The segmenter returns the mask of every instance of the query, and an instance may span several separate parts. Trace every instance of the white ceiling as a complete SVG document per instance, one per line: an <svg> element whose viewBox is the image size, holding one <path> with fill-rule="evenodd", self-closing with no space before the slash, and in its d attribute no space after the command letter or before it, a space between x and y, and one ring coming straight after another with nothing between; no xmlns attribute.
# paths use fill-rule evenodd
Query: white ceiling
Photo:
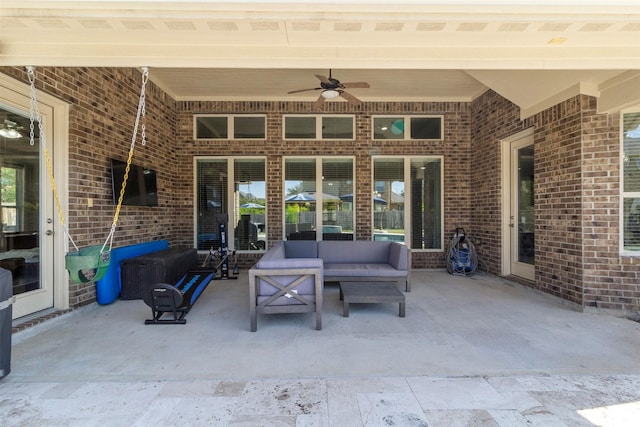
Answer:
<svg viewBox="0 0 640 427"><path fill-rule="evenodd" d="M578 93L598 96L600 111L614 111L640 103L640 2L631 0L589 1L558 0L554 1L454 0L447 2L408 0L393 2L371 0L315 1L148 1L66 1L2 0L0 7L0 65L71 66L150 66L150 78L177 100L245 100L314 101L319 91L288 94L292 90L319 87L315 74L328 75L329 67L341 82L367 81L371 88L349 90L362 101L469 101L490 88L520 106L525 117Z"/></svg>

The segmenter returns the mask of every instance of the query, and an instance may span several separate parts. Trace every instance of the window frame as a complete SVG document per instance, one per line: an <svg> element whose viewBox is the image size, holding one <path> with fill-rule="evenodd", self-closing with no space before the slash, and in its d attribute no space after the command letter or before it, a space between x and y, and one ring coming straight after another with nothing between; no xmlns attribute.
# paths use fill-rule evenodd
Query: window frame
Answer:
<svg viewBox="0 0 640 427"><path fill-rule="evenodd" d="M423 252L444 253L445 249L444 232L444 215L445 207L444 203L445 183L445 172L444 170L445 160L443 155L412 155L408 156L396 155L376 155L371 158L371 186L375 189L375 161L389 159L403 159L403 172L405 200L404 215L404 244L411 248L411 252ZM440 195L439 199L440 207L440 248L424 248L412 249L410 243L412 240L412 219L411 214L412 210L408 207L412 201L411 198L412 191L410 178L412 161L419 159L438 160L440 163ZM374 224L374 212L372 209L371 223ZM372 226L372 232L371 239L374 240L374 229Z"/></svg>
<svg viewBox="0 0 640 427"><path fill-rule="evenodd" d="M267 140L267 114L193 114L193 139L199 141L216 140L214 141L227 140L249 140L253 141L260 140ZM227 134L226 138L217 138L213 137L205 138L198 137L197 131L198 125L198 119L208 117L223 117L227 119ZM235 118L249 118L251 117L256 117L263 118L264 120L263 136L254 138L235 138Z"/></svg>
<svg viewBox="0 0 640 427"><path fill-rule="evenodd" d="M625 153L625 140L624 117L629 114L636 114L640 115L640 107L636 107L628 110L621 111L620 118L620 141L619 145L620 159L620 174L619 225L620 232L619 245L621 256L640 257L640 249L635 250L627 249L625 246L625 208L625 200L630 199L640 199L640 188L635 191L625 191L625 175L624 171Z"/></svg>
<svg viewBox="0 0 640 427"><path fill-rule="evenodd" d="M313 141L317 140L330 141L351 141L355 140L355 114L282 114L282 139L289 141L299 140L304 141ZM310 118L315 118L315 138L299 138L287 137L287 131L286 126L287 118L297 118L295 117ZM328 118L351 118L351 138L324 138L322 130L323 130L324 120Z"/></svg>
<svg viewBox="0 0 640 427"><path fill-rule="evenodd" d="M371 139L377 141L444 141L444 115L438 114L434 115L373 115L371 118ZM440 121L440 138L412 138L411 133L412 119L417 119L420 118L438 118ZM404 123L404 138L378 138L375 131L376 119L403 119Z"/></svg>

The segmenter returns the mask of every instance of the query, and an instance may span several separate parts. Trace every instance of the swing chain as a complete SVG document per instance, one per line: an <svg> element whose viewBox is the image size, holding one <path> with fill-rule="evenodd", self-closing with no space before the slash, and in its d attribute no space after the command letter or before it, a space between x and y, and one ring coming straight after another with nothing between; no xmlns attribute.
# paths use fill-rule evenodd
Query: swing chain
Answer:
<svg viewBox="0 0 640 427"><path fill-rule="evenodd" d="M38 124L40 137L42 145L46 145L43 135L42 128L41 118L37 101L35 90L35 68L32 66L26 66L30 87L30 145L34 146L35 136L35 128L34 124L37 120Z"/></svg>
<svg viewBox="0 0 640 427"><path fill-rule="evenodd" d="M142 145L146 144L146 128L145 124L146 110L145 102L146 84L148 80L148 68L143 66L142 86L135 123L135 127L129 152L125 173L111 230L100 250L97 265L94 250L97 246L87 248L87 250L80 251L68 232L54 179L50 156L46 147L45 133L42 124L42 118L39 111L35 86L35 69L32 65L26 67L30 88L30 145L35 145L35 122L38 121L39 141L43 152L60 221L65 235L69 239L65 239L65 253L68 248L68 240L72 243L76 250L76 256L71 256L67 253L65 260L65 265L75 283L84 283L101 279L110 263L110 250L113 239L130 169L140 120L142 115L142 128L141 133ZM95 275L88 278L82 272L86 269L95 269Z"/></svg>
<svg viewBox="0 0 640 427"><path fill-rule="evenodd" d="M26 67L28 77L30 84L30 146L35 144L35 124L36 120L38 124L39 141L42 148L53 193L58 214L64 233L72 243L76 250L79 249L69 234L66 226L62 209L55 181L53 174L53 170L49 153L46 144L45 132L43 131L41 114L40 114L37 100L35 84L35 69L32 65ZM67 241L65 241L65 252L67 247Z"/></svg>
<svg viewBox="0 0 640 427"><path fill-rule="evenodd" d="M139 104L141 112L141 143L144 147L146 144L146 85L148 81L149 75L147 67L143 67L142 70L143 71L142 78L142 85Z"/></svg>
<svg viewBox="0 0 640 427"><path fill-rule="evenodd" d="M35 84L35 67L27 65L26 69L30 85L30 145L35 145L35 122L38 122L39 139L42 147L49 176L55 200L59 218L65 234L71 242L76 250L79 251L78 247L69 233L66 226L55 182L50 157L46 145L45 134L42 127L42 118L39 111L37 100ZM148 67L142 67L142 83L140 96L132 140L130 146L126 168L116 210L110 232L105 241L100 252L102 254L107 246L111 247L119 216L123 200L137 137L138 128L141 127L141 141L142 145L146 145L146 85L148 81ZM65 252L67 242L65 240Z"/></svg>
<svg viewBox="0 0 640 427"><path fill-rule="evenodd" d="M145 124L146 118L146 85L148 81L148 67L142 67L142 79L141 90L136 118L135 121L133 134L126 165L123 180L113 221L109 235L105 241L103 248L109 243L111 245L116 228L126 188L136 141L139 126L141 130L141 141L142 145L146 145L146 128Z"/></svg>

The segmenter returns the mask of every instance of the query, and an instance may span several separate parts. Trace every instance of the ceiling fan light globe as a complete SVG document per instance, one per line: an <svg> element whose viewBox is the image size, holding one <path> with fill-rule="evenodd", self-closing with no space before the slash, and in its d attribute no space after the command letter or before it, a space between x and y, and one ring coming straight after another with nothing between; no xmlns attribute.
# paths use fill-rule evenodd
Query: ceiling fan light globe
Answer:
<svg viewBox="0 0 640 427"><path fill-rule="evenodd" d="M328 99L332 99L337 97L340 96L340 92L336 90L330 89L326 89L328 90L324 90L321 94L323 98Z"/></svg>
<svg viewBox="0 0 640 427"><path fill-rule="evenodd" d="M11 139L16 139L21 137L22 135L16 129L12 128L3 128L1 129L0 130L0 136Z"/></svg>

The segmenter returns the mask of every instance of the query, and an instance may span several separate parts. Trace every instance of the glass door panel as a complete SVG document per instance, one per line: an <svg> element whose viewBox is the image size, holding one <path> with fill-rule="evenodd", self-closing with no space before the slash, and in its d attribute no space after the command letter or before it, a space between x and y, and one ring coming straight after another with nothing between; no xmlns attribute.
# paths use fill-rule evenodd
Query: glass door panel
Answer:
<svg viewBox="0 0 640 427"><path fill-rule="evenodd" d="M285 210L285 240L316 240L316 205L317 201L316 182L316 159L287 159L285 162L285 192L284 196Z"/></svg>
<svg viewBox="0 0 640 427"><path fill-rule="evenodd" d="M534 210L534 146L529 136L515 141L511 145L511 196L510 219L511 240L510 259L511 274L531 280L535 278L534 263L535 259Z"/></svg>
<svg viewBox="0 0 640 427"><path fill-rule="evenodd" d="M533 146L531 145L518 150L517 158L518 166L517 198L518 198L517 210L518 226L518 248L517 261L532 265L534 264L534 216L533 181L534 176L533 167Z"/></svg>
<svg viewBox="0 0 640 427"><path fill-rule="evenodd" d="M51 286L44 287L41 278L41 263L42 257L40 239L42 235L40 228L41 208L41 177L40 146L36 129L35 141L31 146L29 137L30 127L28 113L16 110L12 107L0 105L0 199L1 213L0 236L0 267L10 271L12 275L14 296L18 297L13 310L14 318L49 307L53 304Z"/></svg>
<svg viewBox="0 0 640 427"><path fill-rule="evenodd" d="M354 240L354 210L353 208L354 188L353 182L354 178L353 159L323 159L322 174L323 179L322 184L323 189L322 194L323 205L322 226L322 240Z"/></svg>

